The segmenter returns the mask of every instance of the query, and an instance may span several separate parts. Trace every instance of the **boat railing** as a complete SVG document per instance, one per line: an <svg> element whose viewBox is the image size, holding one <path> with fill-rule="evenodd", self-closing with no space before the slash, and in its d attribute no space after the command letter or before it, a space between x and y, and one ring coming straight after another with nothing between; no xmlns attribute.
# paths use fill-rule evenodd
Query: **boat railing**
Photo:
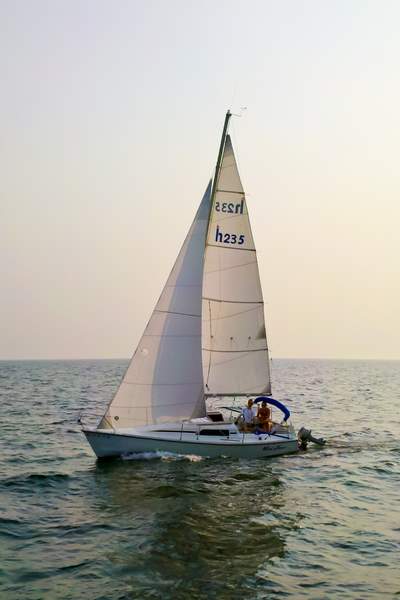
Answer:
<svg viewBox="0 0 400 600"><path fill-rule="evenodd" d="M186 422L182 421L181 425L180 436L180 441L182 441L183 433L184 423Z"/></svg>
<svg viewBox="0 0 400 600"><path fill-rule="evenodd" d="M111 429L115 432L115 428L111 418L105 415L103 411L99 410L90 410L90 411L82 409L78 415L77 422L83 427L94 427L98 428L101 422L104 421L108 424Z"/></svg>

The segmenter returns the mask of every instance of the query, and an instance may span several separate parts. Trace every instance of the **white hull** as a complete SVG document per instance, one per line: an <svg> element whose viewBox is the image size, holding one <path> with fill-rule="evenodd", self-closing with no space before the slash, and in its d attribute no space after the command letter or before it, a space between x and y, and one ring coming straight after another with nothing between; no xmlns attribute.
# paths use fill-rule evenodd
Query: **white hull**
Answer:
<svg viewBox="0 0 400 600"><path fill-rule="evenodd" d="M291 433L285 436L243 434L237 435L235 439L221 439L210 441L209 436L204 440L199 436L185 434L181 435L177 432L161 438L158 432L152 437L142 433L138 435L108 430L99 430L85 428L84 432L88 441L98 458L113 457L134 453L155 452L167 452L184 455L195 455L212 458L221 456L236 458L265 458L298 452L298 442L296 437Z"/></svg>

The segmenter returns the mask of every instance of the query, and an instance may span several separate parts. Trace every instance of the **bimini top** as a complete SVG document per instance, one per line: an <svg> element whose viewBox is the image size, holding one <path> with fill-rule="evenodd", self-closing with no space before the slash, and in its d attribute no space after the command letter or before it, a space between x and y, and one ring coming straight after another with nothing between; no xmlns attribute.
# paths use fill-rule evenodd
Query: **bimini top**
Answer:
<svg viewBox="0 0 400 600"><path fill-rule="evenodd" d="M260 396L254 399L254 403L258 403L264 401L276 407L284 413L284 421L288 420L290 416L290 412L286 406L284 404L277 400L270 397L262 396Z"/></svg>

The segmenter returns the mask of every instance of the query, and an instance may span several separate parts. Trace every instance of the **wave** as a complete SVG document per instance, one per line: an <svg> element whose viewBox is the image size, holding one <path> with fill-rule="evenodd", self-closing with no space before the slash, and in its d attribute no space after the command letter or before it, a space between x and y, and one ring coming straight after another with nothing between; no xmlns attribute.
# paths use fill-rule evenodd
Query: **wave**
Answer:
<svg viewBox="0 0 400 600"><path fill-rule="evenodd" d="M186 460L192 462L200 462L204 458L196 455L185 455L163 451L155 451L152 452L128 453L121 455L121 459L126 461L135 460L156 460L171 461Z"/></svg>
<svg viewBox="0 0 400 600"><path fill-rule="evenodd" d="M0 515L0 527L4 524L11 525L12 523L12 525L16 524L17 525L22 524L22 522L20 519L16 518L6 517L1 517Z"/></svg>
<svg viewBox="0 0 400 600"><path fill-rule="evenodd" d="M189 495L197 495L199 492L199 490L192 489L174 485L163 484L151 489L150 488L146 494L146 498L153 498L157 499L164 498L176 498L183 497Z"/></svg>
<svg viewBox="0 0 400 600"><path fill-rule="evenodd" d="M61 482L67 482L71 479L70 475L63 473L32 473L34 474L16 476L7 478L0 481L0 487L10 488L15 487L17 488L26 486L53 487L57 485Z"/></svg>
<svg viewBox="0 0 400 600"><path fill-rule="evenodd" d="M33 532L31 527L27 523L20 519L6 516L2 516L0 519L0 537L23 539L31 539L36 536Z"/></svg>

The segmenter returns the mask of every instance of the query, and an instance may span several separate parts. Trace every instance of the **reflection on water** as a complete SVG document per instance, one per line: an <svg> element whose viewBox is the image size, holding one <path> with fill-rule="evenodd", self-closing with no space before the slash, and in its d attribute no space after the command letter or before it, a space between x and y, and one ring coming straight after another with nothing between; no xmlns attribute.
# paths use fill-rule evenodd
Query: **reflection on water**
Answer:
<svg viewBox="0 0 400 600"><path fill-rule="evenodd" d="M264 571L264 564L274 557L284 557L284 535L278 515L285 511L285 494L281 481L266 462L260 460L252 462L205 460L200 464L178 459L167 463L160 461L136 463L134 473L131 465L123 462L98 462L95 473L95 484L99 494L95 507L104 519L104 512L126 532L123 551L120 546L110 558L121 573L129 574L131 593L141 594L149 592L155 586L165 598L173 588L173 597L199 597L232 598L232 590L245 589L258 570ZM296 527L297 516L286 522L286 529ZM144 581L137 574L148 573Z"/></svg>

